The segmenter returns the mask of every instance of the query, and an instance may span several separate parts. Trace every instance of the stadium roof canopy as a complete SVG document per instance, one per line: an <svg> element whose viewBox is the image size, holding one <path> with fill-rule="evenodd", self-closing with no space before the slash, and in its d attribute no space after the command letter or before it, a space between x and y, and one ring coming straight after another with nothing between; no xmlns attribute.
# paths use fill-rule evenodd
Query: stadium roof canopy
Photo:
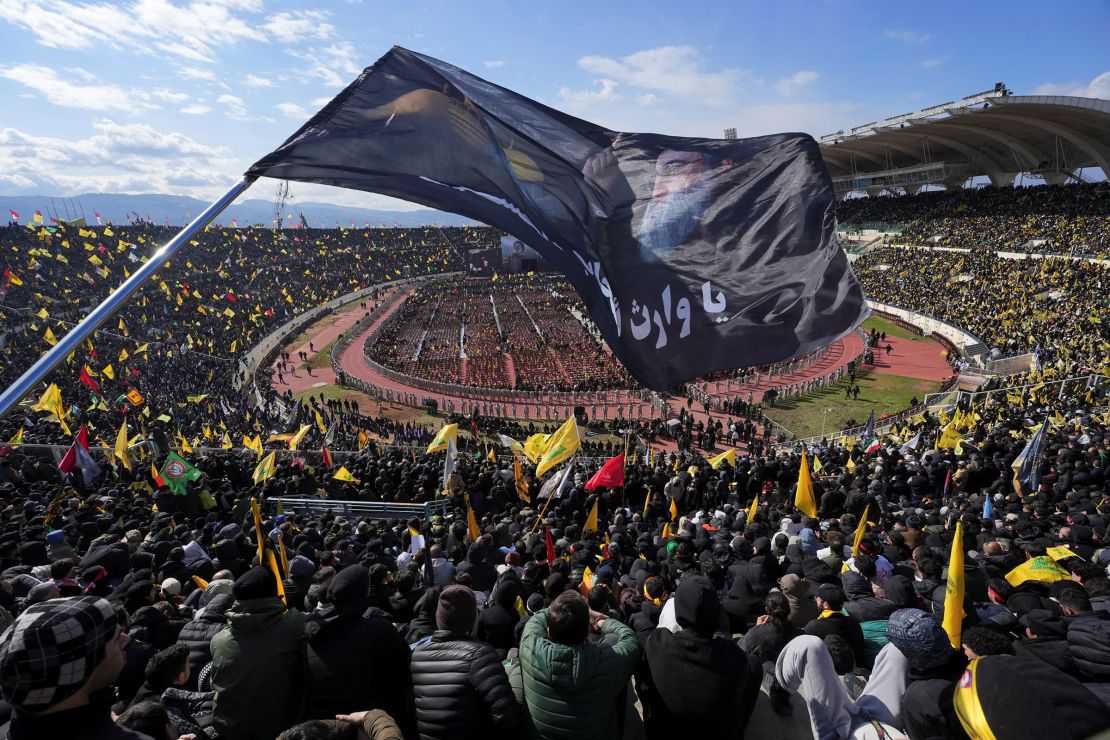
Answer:
<svg viewBox="0 0 1110 740"><path fill-rule="evenodd" d="M961 188L972 178L987 177L995 186L1011 185L1019 174L1059 185L1070 178L1083 179L1081 169L1100 167L1105 177L1110 177L1110 101L1068 96L1013 96L1001 82L993 90L824 136L820 140L822 153L832 175L840 198L854 191L875 195L885 191L916 193L924 184Z"/></svg>

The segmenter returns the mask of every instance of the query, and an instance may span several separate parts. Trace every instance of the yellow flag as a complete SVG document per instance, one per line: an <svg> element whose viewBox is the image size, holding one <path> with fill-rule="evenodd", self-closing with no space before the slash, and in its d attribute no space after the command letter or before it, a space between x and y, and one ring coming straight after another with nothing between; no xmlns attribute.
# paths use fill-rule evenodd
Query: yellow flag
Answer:
<svg viewBox="0 0 1110 740"><path fill-rule="evenodd" d="M954 649L961 649L961 629L964 616L964 603L965 583L963 537L962 521L958 521L956 527L952 544L947 577L943 621L942 625L949 638L950 643Z"/></svg>
<svg viewBox="0 0 1110 740"><path fill-rule="evenodd" d="M817 508L814 496L812 481L804 449L801 456L801 462L795 500L795 506L802 512L811 517L816 518L817 514Z"/></svg>
<svg viewBox="0 0 1110 740"><path fill-rule="evenodd" d="M65 417L64 407L61 396L59 387L55 384L51 383L38 401L31 408L35 411L46 411L54 414L60 418Z"/></svg>
<svg viewBox="0 0 1110 740"><path fill-rule="evenodd" d="M1013 569L1005 576L1007 581L1014 586L1019 586L1026 581L1052 582L1071 579L1070 573L1058 565L1049 556L1037 556L1026 561Z"/></svg>
<svg viewBox="0 0 1110 740"><path fill-rule="evenodd" d="M132 470L132 463L127 451L128 449L128 431L126 419L124 419L118 431L114 449L114 457L119 459L122 465L128 470Z"/></svg>
<svg viewBox="0 0 1110 740"><path fill-rule="evenodd" d="M192 453L193 449L188 442L181 432L179 430L178 435L178 442L182 453Z"/></svg>
<svg viewBox="0 0 1110 740"><path fill-rule="evenodd" d="M302 425L296 434L291 437L288 442L289 449L296 450L312 427L309 425Z"/></svg>
<svg viewBox="0 0 1110 740"><path fill-rule="evenodd" d="M245 435L243 442L245 447L254 451L256 455L256 459L261 459L263 455L263 449L259 434L252 439Z"/></svg>
<svg viewBox="0 0 1110 740"><path fill-rule="evenodd" d="M956 420L953 419L944 429L938 439L937 444L937 448L945 448L952 449L956 448L959 443L963 439L964 435L957 431L956 426Z"/></svg>
<svg viewBox="0 0 1110 740"><path fill-rule="evenodd" d="M708 460L713 469L718 469L723 461L727 461L732 467L736 467L736 449L730 449Z"/></svg>
<svg viewBox="0 0 1110 740"><path fill-rule="evenodd" d="M852 557L856 557L859 553L861 543L866 531L868 523L869 508L870 504L866 504L865 510L857 527L855 533L852 548Z"/></svg>
<svg viewBox="0 0 1110 740"><path fill-rule="evenodd" d="M21 426L17 432L7 444L10 446L17 446L22 444L23 440L24 428Z"/></svg>
<svg viewBox="0 0 1110 740"><path fill-rule="evenodd" d="M820 474L824 468L819 458L815 456L813 464L813 474Z"/></svg>
<svg viewBox="0 0 1110 740"><path fill-rule="evenodd" d="M447 449L450 440L457 440L458 424L445 424L437 433L425 452L432 453Z"/></svg>
<svg viewBox="0 0 1110 740"><path fill-rule="evenodd" d="M759 502L759 496L757 493L751 505L747 511L745 524L750 524L754 521L754 517L758 510Z"/></svg>
<svg viewBox="0 0 1110 740"><path fill-rule="evenodd" d="M541 478L548 470L570 458L581 446L575 418L572 414L567 420L548 440L537 464L536 476Z"/></svg>
<svg viewBox="0 0 1110 740"><path fill-rule="evenodd" d="M526 503L531 503L529 488L527 482L524 477L518 456L514 454L513 459L514 479L516 492L519 498Z"/></svg>
<svg viewBox="0 0 1110 740"><path fill-rule="evenodd" d="M275 451L271 451L267 456L260 461L252 475L253 482L257 484L262 482L267 479L273 477L276 471Z"/></svg>
<svg viewBox="0 0 1110 740"><path fill-rule="evenodd" d="M48 311L44 307L36 314L40 319L45 319L49 317Z"/></svg>
<svg viewBox="0 0 1110 740"><path fill-rule="evenodd" d="M110 379L115 379L115 373L114 369L111 364L109 364L103 368L101 372L106 377Z"/></svg>
<svg viewBox="0 0 1110 740"><path fill-rule="evenodd" d="M487 456L487 460L495 464L497 463L497 458L494 450L491 446L488 451Z"/></svg>
<svg viewBox="0 0 1110 740"><path fill-rule="evenodd" d="M56 345L58 340L54 334L49 326L45 330L43 337L46 342L51 346Z"/></svg>
<svg viewBox="0 0 1110 740"><path fill-rule="evenodd" d="M856 465L851 457L849 457L845 466L849 472L854 471Z"/></svg>
<svg viewBox="0 0 1110 740"><path fill-rule="evenodd" d="M118 361L122 363L126 361L129 357L128 353L126 349L122 349L118 357Z"/></svg>
<svg viewBox="0 0 1110 740"><path fill-rule="evenodd" d="M358 449L361 450L367 446L369 442L369 437L363 430L359 430L358 435Z"/></svg>
<svg viewBox="0 0 1110 740"><path fill-rule="evenodd" d="M357 484L361 482L353 476L344 466L342 466L332 475L333 479Z"/></svg>
<svg viewBox="0 0 1110 740"><path fill-rule="evenodd" d="M550 435L539 433L530 436L525 442L523 446L523 451L525 455L532 463L537 463Z"/></svg>
<svg viewBox="0 0 1110 740"><path fill-rule="evenodd" d="M585 523L582 528L582 532L593 531L598 531L598 503L599 499L595 497L595 500Z"/></svg>
<svg viewBox="0 0 1110 740"><path fill-rule="evenodd" d="M676 500L672 497L670 502L669 509L670 516L672 521L677 521L679 516Z"/></svg>
<svg viewBox="0 0 1110 740"><path fill-rule="evenodd" d="M226 431L221 435L220 446L221 449L232 449L233 445L229 436Z"/></svg>
<svg viewBox="0 0 1110 740"><path fill-rule="evenodd" d="M468 497L466 502L467 514L467 519L468 535L472 543L475 542L480 538L481 534L474 512L469 503L469 499Z"/></svg>
<svg viewBox="0 0 1110 740"><path fill-rule="evenodd" d="M314 411L316 424L322 433L326 433L327 429L323 419L319 411Z"/></svg>

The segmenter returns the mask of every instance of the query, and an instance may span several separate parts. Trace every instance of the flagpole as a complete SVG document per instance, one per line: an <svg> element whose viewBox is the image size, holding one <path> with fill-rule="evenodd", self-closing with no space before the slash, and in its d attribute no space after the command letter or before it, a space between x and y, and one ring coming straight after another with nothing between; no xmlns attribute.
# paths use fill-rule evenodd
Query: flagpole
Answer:
<svg viewBox="0 0 1110 740"><path fill-rule="evenodd" d="M202 212L181 231L152 255L150 259L102 301L79 323L67 333L0 395L0 418L4 417L25 397L30 394L41 381L102 324L126 303L133 293L155 273L192 237L203 228L253 183L256 178L252 176L244 176L240 181Z"/></svg>

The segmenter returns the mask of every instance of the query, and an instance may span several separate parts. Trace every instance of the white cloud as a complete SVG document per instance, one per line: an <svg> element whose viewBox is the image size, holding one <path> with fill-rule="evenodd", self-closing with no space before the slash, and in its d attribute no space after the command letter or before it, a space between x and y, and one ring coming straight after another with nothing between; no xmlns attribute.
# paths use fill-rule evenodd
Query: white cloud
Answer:
<svg viewBox="0 0 1110 740"><path fill-rule="evenodd" d="M286 117L303 120L309 118L311 114L304 108L296 103L288 102L276 104L275 107L283 113Z"/></svg>
<svg viewBox="0 0 1110 740"><path fill-rule="evenodd" d="M336 28L325 20L330 16L326 11L310 10L304 11L284 11L274 14L262 27L268 34L280 42L287 43L299 42L308 39L324 39L334 34Z"/></svg>
<svg viewBox="0 0 1110 740"><path fill-rule="evenodd" d="M152 91L153 96L163 101L174 103L183 103L191 98L190 94L175 91L164 88L157 88Z"/></svg>
<svg viewBox="0 0 1110 740"><path fill-rule="evenodd" d="M819 74L814 71L802 70L795 73L789 77L778 80L774 86L776 91L783 96L790 96L800 88L810 84L818 79Z"/></svg>
<svg viewBox="0 0 1110 740"><path fill-rule="evenodd" d="M331 87L342 87L351 82L364 68L357 63L354 47L348 42L339 42L325 47L312 48L304 50L288 49L287 53L307 63L302 74L308 79L316 79Z"/></svg>
<svg viewBox="0 0 1110 740"><path fill-rule="evenodd" d="M482 62L484 66L489 69L493 69L502 67L505 65L505 61L497 59L499 60L487 60Z"/></svg>
<svg viewBox="0 0 1110 740"><path fill-rule="evenodd" d="M180 67L177 71L183 77L191 79L197 79L210 81L215 80L215 74L211 70L189 67Z"/></svg>
<svg viewBox="0 0 1110 740"><path fill-rule="evenodd" d="M885 30L881 36L885 39L896 41L908 45L918 45L923 44L931 40L932 34L909 30Z"/></svg>
<svg viewBox="0 0 1110 740"><path fill-rule="evenodd" d="M261 88L272 87L273 85L272 81L266 78L256 76L252 74L248 74L244 82L246 86L254 88Z"/></svg>
<svg viewBox="0 0 1110 740"><path fill-rule="evenodd" d="M1098 75L1088 83L1075 82L1065 83L1045 83L1034 89L1033 95L1052 95L1096 98L1105 100L1110 98L1110 70Z"/></svg>
<svg viewBox="0 0 1110 740"><path fill-rule="evenodd" d="M946 57L937 57L925 59L919 62L919 66L924 69L932 69L940 67L947 62L948 58Z"/></svg>
<svg viewBox="0 0 1110 740"><path fill-rule="evenodd" d="M328 104L335 96L325 96L312 99L310 102L313 106L322 107Z"/></svg>
<svg viewBox="0 0 1110 740"><path fill-rule="evenodd" d="M249 120L248 112L244 102L240 97L230 94L222 94L217 98L217 102L225 107L228 117L238 120Z"/></svg>
<svg viewBox="0 0 1110 740"><path fill-rule="evenodd" d="M594 103L610 101L620 98L617 92L617 83L609 79L603 78L595 81L598 89L573 90L566 87L560 89L559 94L566 105L571 108L579 108Z"/></svg>
<svg viewBox="0 0 1110 740"><path fill-rule="evenodd" d="M198 102L180 109L179 112L188 115L201 115L209 113L212 109L204 103Z"/></svg>
<svg viewBox="0 0 1110 740"><path fill-rule="evenodd" d="M85 3L66 0L0 0L0 16L25 29L43 46L64 49L89 49L102 44L121 50L130 50L148 54L166 54L197 62L215 61L217 50L248 40L267 41L267 34L239 13L256 14L262 11L261 0L188 0L182 3L171 0L133 0L128 3L89 2Z"/></svg>
<svg viewBox="0 0 1110 740"><path fill-rule="evenodd" d="M230 179L230 174L220 168L234 167L224 147L210 147L180 133L159 131L146 124L120 124L107 118L92 123L96 133L86 138L76 140L39 136L11 128L0 129L0 182L7 182L24 191L51 192L67 195L85 192L152 192L199 193L194 186L184 187L182 183L193 183L206 188Z"/></svg>
<svg viewBox="0 0 1110 740"><path fill-rule="evenodd" d="M597 56L585 56L578 60L579 67L600 77L652 91L657 91L714 105L723 105L734 98L743 74L739 69L706 70L704 61L696 49L690 46L667 46L653 49L642 50L620 58Z"/></svg>
<svg viewBox="0 0 1110 740"><path fill-rule="evenodd" d="M30 64L24 64L11 67L0 67L0 76L26 86L43 98L55 105L66 107L103 111L111 110L128 111L157 108L156 104L150 102L149 94L137 89L125 89L111 84L81 84L62 77L52 68Z"/></svg>
<svg viewBox="0 0 1110 740"><path fill-rule="evenodd" d="M637 96L637 103L642 107L647 107L660 104L662 100L659 96L653 93L649 93Z"/></svg>

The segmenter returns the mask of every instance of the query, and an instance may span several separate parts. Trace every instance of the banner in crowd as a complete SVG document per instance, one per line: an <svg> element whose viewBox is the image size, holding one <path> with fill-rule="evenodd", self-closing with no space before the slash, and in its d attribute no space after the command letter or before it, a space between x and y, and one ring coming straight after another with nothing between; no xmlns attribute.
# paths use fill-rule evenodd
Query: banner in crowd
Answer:
<svg viewBox="0 0 1110 740"><path fill-rule="evenodd" d="M832 183L815 140L805 134L780 134L748 139L721 140L616 132L562 113L433 58L395 47L352 83L277 149L254 164L248 174L376 192L461 214L501 228L531 246L571 280L614 353L638 381L658 391L715 370L771 363L815 350L852 331L869 314L863 296L836 237Z"/></svg>

